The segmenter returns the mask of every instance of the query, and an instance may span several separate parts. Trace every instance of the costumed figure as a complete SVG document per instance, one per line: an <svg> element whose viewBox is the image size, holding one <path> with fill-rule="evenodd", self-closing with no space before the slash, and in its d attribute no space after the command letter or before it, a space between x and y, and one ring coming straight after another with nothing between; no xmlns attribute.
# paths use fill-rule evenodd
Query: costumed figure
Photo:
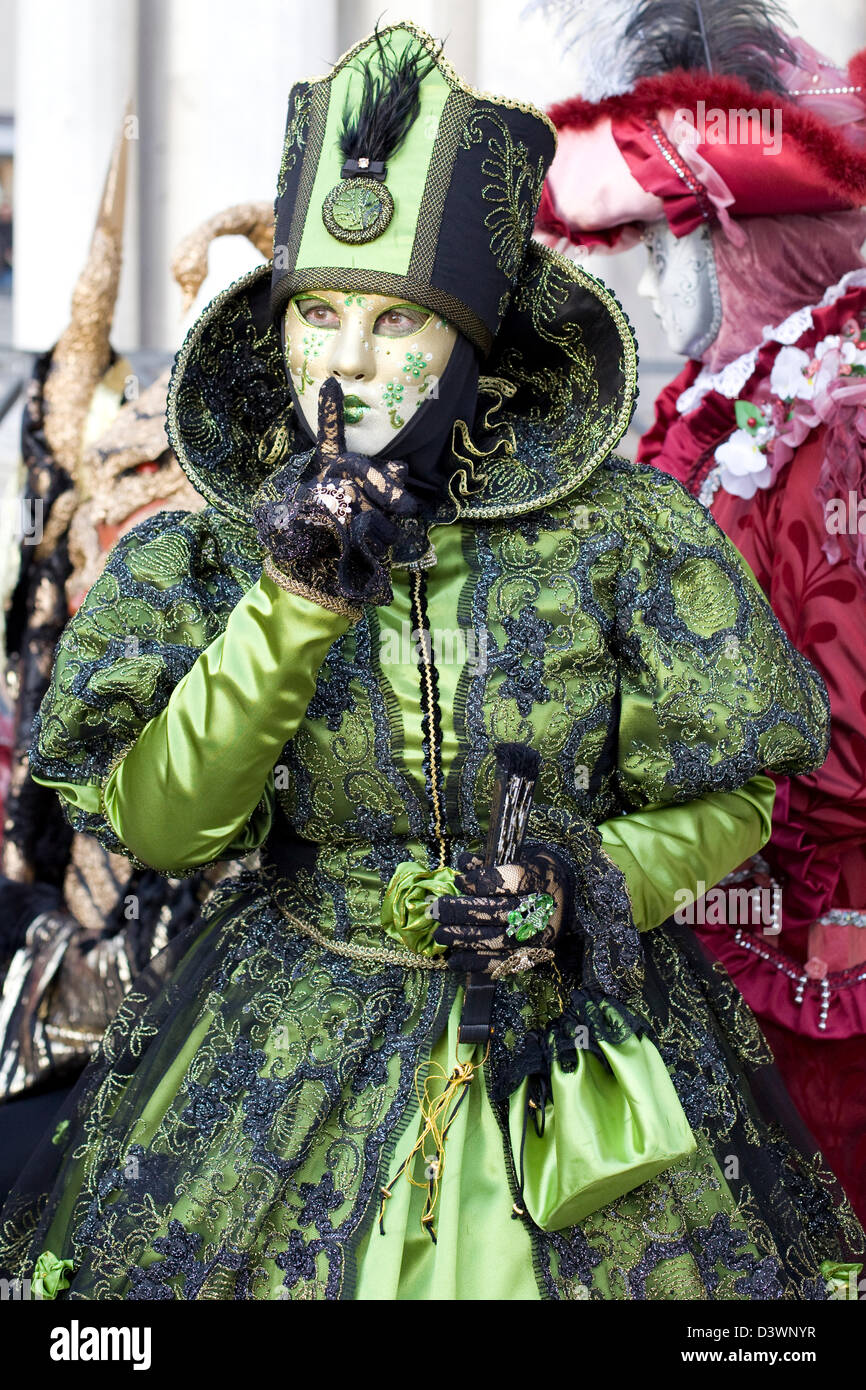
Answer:
<svg viewBox="0 0 866 1390"><path fill-rule="evenodd" d="M112 544L133 525L163 509L199 511L204 504L169 450L164 432L168 372L132 397L133 367L112 350L109 337L120 272L128 142L121 136L113 154L88 259L73 295L71 321L53 350L38 360L24 411L22 438L26 496L37 504L42 533L38 543L21 545L20 569L7 616L8 677L15 692L14 773L4 829L3 872L0 883L0 1097L17 1102L0 1113L0 1168L6 1191L43 1127L41 1121L93 1054L134 977L178 930L195 919L210 887L229 870L227 864L181 879L168 879L69 828L54 792L30 779L28 753L34 719L49 684L54 649L66 623L101 572ZM215 234L243 233L268 252L274 224L269 204L229 208L183 241L173 269L189 303L206 273L207 244Z"/></svg>
<svg viewBox="0 0 866 1390"><path fill-rule="evenodd" d="M703 502L745 556L792 642L822 672L831 698L833 740L824 766L798 778L778 777L771 844L691 916L699 933L728 969L762 1023L794 1101L859 1211L866 1218L866 442L866 213L866 52L842 72L803 42L780 34L775 6L731 5L702 0L702 4L625 4L612 16L611 63L587 74L586 95L553 110L560 140L538 223L552 240L620 248L643 236L651 258L647 283L671 346L691 361L657 400L655 423L642 440L637 457L673 475ZM575 41L596 25L575 6L566 6Z"/></svg>
<svg viewBox="0 0 866 1390"><path fill-rule="evenodd" d="M97 1054L3 1210L0 1249L10 1277L35 1278L45 1294L78 1299L818 1299L848 1293L863 1235L839 1187L798 1127L752 1014L688 929L668 924L678 884L717 880L759 849L769 835L773 786L764 769L790 775L821 765L827 748L827 700L818 675L790 643L733 546L675 479L612 456L631 415L637 375L633 336L615 298L592 276L530 240L554 128L536 109L476 92L459 79L431 38L407 22L362 41L325 77L293 87L278 185L273 261L216 296L176 358L167 425L177 459L210 508L147 519L124 536L62 638L31 751L33 776L60 793L73 824L113 851L177 877L260 846L263 867L217 887L200 922L178 935L135 981Z"/></svg>

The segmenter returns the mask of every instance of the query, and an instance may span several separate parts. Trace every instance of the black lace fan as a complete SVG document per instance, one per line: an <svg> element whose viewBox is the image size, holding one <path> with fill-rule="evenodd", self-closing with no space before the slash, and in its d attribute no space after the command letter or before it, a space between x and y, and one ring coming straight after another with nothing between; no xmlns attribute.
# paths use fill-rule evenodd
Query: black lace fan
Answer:
<svg viewBox="0 0 866 1390"><path fill-rule="evenodd" d="M756 90L782 93L784 89L776 72L776 65L780 58L793 62L795 54L780 27L790 22L781 4L774 0L643 0L636 5L625 29L625 39L635 44L636 58L633 79L655 75L677 68L708 71L716 76L737 76Z"/></svg>
<svg viewBox="0 0 866 1390"><path fill-rule="evenodd" d="M489 865L513 863L519 859L526 833L533 796L540 769L540 757L537 751L527 744L503 743L496 747L496 768L489 829L484 862Z"/></svg>
<svg viewBox="0 0 866 1390"><path fill-rule="evenodd" d="M512 864L519 861L525 839L533 797L540 770L540 754L528 744L502 743L496 746L496 768L489 829L484 858L485 865ZM491 1035L491 1017L496 983L490 978L469 973L467 980L458 1038L461 1043L487 1045Z"/></svg>

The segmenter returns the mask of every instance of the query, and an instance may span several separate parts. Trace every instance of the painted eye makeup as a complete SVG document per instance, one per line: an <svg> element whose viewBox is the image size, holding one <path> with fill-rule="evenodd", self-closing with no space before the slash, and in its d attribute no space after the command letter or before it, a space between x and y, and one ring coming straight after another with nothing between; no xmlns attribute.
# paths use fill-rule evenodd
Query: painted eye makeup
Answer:
<svg viewBox="0 0 866 1390"><path fill-rule="evenodd" d="M305 322L317 328L330 329L339 328L340 320L338 313L330 304L325 301L311 297L293 299L293 307L300 318Z"/></svg>
<svg viewBox="0 0 866 1390"><path fill-rule="evenodd" d="M666 249L662 237L655 233L647 243L651 263L657 275L660 276L666 268L667 262L667 258Z"/></svg>
<svg viewBox="0 0 866 1390"><path fill-rule="evenodd" d="M381 313L374 324L373 331L375 335L385 337L405 337L418 332L430 321L432 314L428 311L411 305L397 305Z"/></svg>

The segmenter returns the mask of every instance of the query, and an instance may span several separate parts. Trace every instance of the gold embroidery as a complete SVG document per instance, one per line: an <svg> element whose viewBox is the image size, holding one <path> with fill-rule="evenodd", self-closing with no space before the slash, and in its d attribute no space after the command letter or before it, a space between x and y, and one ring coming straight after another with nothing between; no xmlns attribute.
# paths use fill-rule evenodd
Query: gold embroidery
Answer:
<svg viewBox="0 0 866 1390"><path fill-rule="evenodd" d="M278 568L269 557L264 561L263 571L283 590L306 598L324 608L348 618L354 623L358 622L363 615L363 610L353 606L343 599L306 584Z"/></svg>

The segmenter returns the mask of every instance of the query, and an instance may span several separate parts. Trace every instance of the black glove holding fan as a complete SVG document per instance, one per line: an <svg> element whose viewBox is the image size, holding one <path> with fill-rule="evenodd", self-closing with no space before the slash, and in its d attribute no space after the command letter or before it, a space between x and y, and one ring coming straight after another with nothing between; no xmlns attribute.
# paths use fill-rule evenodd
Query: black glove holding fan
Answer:
<svg viewBox="0 0 866 1390"><path fill-rule="evenodd" d="M504 976L556 961L558 941L573 934L574 880L570 865L550 845L533 845L527 855L523 852L533 795L541 764L537 751L524 744L500 744L496 750L496 772L488 838L484 856L462 856L458 861L457 896L441 896L431 906L431 913L440 923L433 938L449 949L448 964L454 971L467 972L466 992L460 1030L460 1042L488 1042L495 982Z"/></svg>
<svg viewBox="0 0 866 1390"><path fill-rule="evenodd" d="M551 847L535 848L518 863L486 865L479 856L463 855L458 860L459 873L455 880L460 895L439 898L437 912L440 925L433 936L437 943L449 947L448 966L456 971L479 972L495 979L554 959L556 942L573 924L573 874Z"/></svg>

